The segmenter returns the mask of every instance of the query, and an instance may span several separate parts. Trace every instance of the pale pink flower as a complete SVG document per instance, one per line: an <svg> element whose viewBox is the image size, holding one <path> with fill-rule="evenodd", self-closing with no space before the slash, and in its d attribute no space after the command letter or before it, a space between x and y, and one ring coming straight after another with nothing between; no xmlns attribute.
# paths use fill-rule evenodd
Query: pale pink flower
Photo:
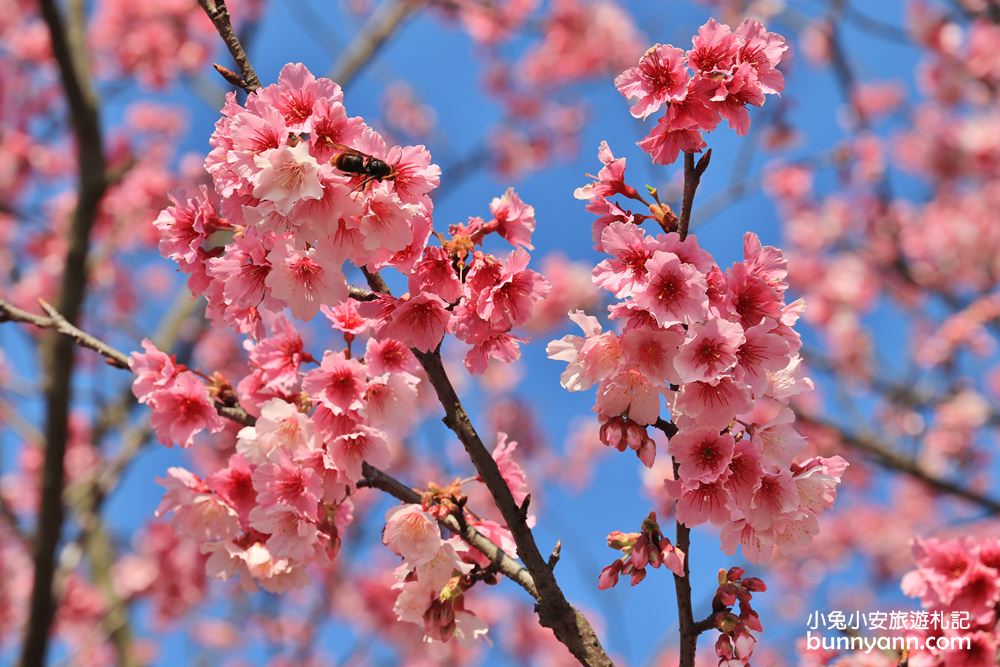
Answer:
<svg viewBox="0 0 1000 667"><path fill-rule="evenodd" d="M274 558L306 563L314 557L319 541L319 534L315 523L309 520L295 508L285 504L273 504L256 506L250 513L250 523L253 528L269 536L266 542L267 549Z"/></svg>
<svg viewBox="0 0 1000 667"><path fill-rule="evenodd" d="M735 379L749 385L756 395L761 395L767 387L769 374L776 372L787 366L790 354L790 346L787 340L775 331L775 322L765 319L759 324L746 329L744 333L745 338L736 351L736 365L731 372Z"/></svg>
<svg viewBox="0 0 1000 667"><path fill-rule="evenodd" d="M637 305L649 311L661 326L667 327L676 324L691 324L705 319L708 307L707 286L704 275L693 266L682 263L675 254L657 250L645 265L649 275L647 284L633 292L633 298Z"/></svg>
<svg viewBox="0 0 1000 667"><path fill-rule="evenodd" d="M236 448L251 464L259 465L274 458L279 451L292 456L295 452L317 449L317 445L315 430L309 418L294 405L280 398L268 400L261 408L260 415L253 426L247 426L239 431Z"/></svg>
<svg viewBox="0 0 1000 667"><path fill-rule="evenodd" d="M699 482L694 484L689 488L685 487L682 491L676 507L676 518L685 525L691 527L705 523L721 524L729 520L731 515L731 499L722 479L718 479L713 482Z"/></svg>
<svg viewBox="0 0 1000 667"><path fill-rule="evenodd" d="M386 524L382 534L382 541L393 551L414 565L430 561L437 553L443 544L440 527L434 519L417 504L407 504L393 507L386 514Z"/></svg>
<svg viewBox="0 0 1000 667"><path fill-rule="evenodd" d="M376 467L384 467L390 462L391 456L385 434L377 429L363 425L358 425L352 432L339 436L327 444L330 456L337 469L343 474L343 482L351 484L362 478L362 463L366 462Z"/></svg>
<svg viewBox="0 0 1000 667"><path fill-rule="evenodd" d="M794 511L799 505L800 499L796 486L791 474L786 470L764 473L746 511L746 521L759 531L769 529L777 518L786 513Z"/></svg>
<svg viewBox="0 0 1000 667"><path fill-rule="evenodd" d="M307 250L296 249L289 240L275 245L269 255L273 269L267 277L266 283L275 298L283 300L298 320L310 320L318 313L321 305L338 303L348 297L346 281L342 269L343 260L324 243Z"/></svg>
<svg viewBox="0 0 1000 667"><path fill-rule="evenodd" d="M230 539L239 534L240 528L237 511L226 503L216 494L211 493L207 485L194 474L182 468L172 467L167 469L167 477L156 479L166 489L164 496L156 512L157 517L171 511L174 515L173 523L177 532L197 540Z"/></svg>
<svg viewBox="0 0 1000 667"><path fill-rule="evenodd" d="M686 339L673 360L673 364L681 383L698 381L711 383L720 378L731 369L737 362L736 352L745 341L743 329L739 324L718 318L714 318L705 322L701 322L690 325Z"/></svg>
<svg viewBox="0 0 1000 667"><path fill-rule="evenodd" d="M598 319L578 310L570 312L568 316L583 330L584 337L569 335L549 343L545 350L549 358L569 363L561 376L561 384L568 391L583 391L606 378L617 369L622 359L623 353L618 336L611 332L603 333Z"/></svg>
<svg viewBox="0 0 1000 667"><path fill-rule="evenodd" d="M647 377L638 369L630 368L613 375L602 381L598 389L595 410L601 418L626 415L632 420L642 425L654 423L659 416L661 403L660 397L667 389L663 384Z"/></svg>
<svg viewBox="0 0 1000 667"><path fill-rule="evenodd" d="M253 196L263 201L273 202L275 208L281 215L287 215L295 204L303 200L320 199L323 195L323 188L320 178L320 165L309 152L309 145L305 142L299 142L292 146L286 145L266 150L255 157L255 164L259 171L254 178Z"/></svg>

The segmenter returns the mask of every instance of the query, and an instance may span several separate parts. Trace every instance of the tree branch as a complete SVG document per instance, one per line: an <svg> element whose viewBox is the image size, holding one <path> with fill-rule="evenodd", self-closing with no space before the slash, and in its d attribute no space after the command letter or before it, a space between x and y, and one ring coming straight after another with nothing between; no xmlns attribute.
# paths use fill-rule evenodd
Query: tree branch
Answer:
<svg viewBox="0 0 1000 667"><path fill-rule="evenodd" d="M331 71L330 78L345 88L348 84L387 42L398 29L424 4L424 0L386 0L367 21L341 56Z"/></svg>
<svg viewBox="0 0 1000 667"><path fill-rule="evenodd" d="M472 527L462 527L454 517L447 517L440 522L445 528L461 537L499 566L499 571L523 588L537 600L540 596L529 572L488 538ZM419 504L422 498L415 490L381 470L364 462L363 467L363 480L357 485L361 488L369 487L379 489L406 503ZM141 437L130 440L106 470L85 486L95 493L100 494L111 488L141 442ZM124 353L74 327L71 332L65 332L66 336L84 346L94 350L109 360L129 358ZM228 406L216 404L217 412L222 416L243 425L253 426L257 419L239 406ZM48 319L13 309L23 316L6 318L10 321L21 321L43 328L54 329L64 320L55 313ZM99 504L103 496L97 495L94 500ZM126 365L113 365L126 369L130 368ZM85 340L91 344L83 345Z"/></svg>
<svg viewBox="0 0 1000 667"><path fill-rule="evenodd" d="M612 665L593 629L583 614L570 605L558 584L552 571L539 549L521 511L492 456L481 440L446 373L439 350L430 353L412 349L424 369L445 411L444 423L453 431L462 443L481 478L489 490L517 545L518 553L537 586L539 597L537 610L541 624L552 629L556 636L583 665ZM372 291L388 295L388 287L379 274L362 268Z"/></svg>
<svg viewBox="0 0 1000 667"><path fill-rule="evenodd" d="M65 27L55 0L39 0L40 12L49 34L53 54L59 69L63 91L67 100L77 149L77 201L67 233L67 248L57 307L66 326L73 326L81 314L87 280L87 258L91 233L107 184L106 165L96 96L91 85L85 39L85 13L82 0L69 2L70 22ZM41 494L33 553L34 572L29 614L18 665L32 667L44 664L55 610L52 586L55 569L55 552L61 537L64 514L62 498L65 453L68 436L68 416L71 402L74 350L73 339L51 332L43 342L42 353L46 375L45 457L42 473Z"/></svg>
<svg viewBox="0 0 1000 667"><path fill-rule="evenodd" d="M28 323L42 329L51 330L71 339L76 345L96 351L106 359L108 364L120 368L129 368L129 357L111 347L70 323L68 319L46 302L40 300L41 307L48 313L47 317L34 314L14 306L0 298L0 322L9 321L16 321Z"/></svg>
<svg viewBox="0 0 1000 667"><path fill-rule="evenodd" d="M843 444L869 455L875 463L884 468L911 476L937 491L960 498L981 507L992 514L1000 514L1000 500L988 497L925 470L915 462L873 437L851 432L830 421L796 411L797 420L802 424L817 428L832 430Z"/></svg>
<svg viewBox="0 0 1000 667"><path fill-rule="evenodd" d="M234 31L229 13L224 0L199 0L199 4L210 18L227 47L234 61L239 68L242 78L242 87L248 92L261 88L261 84L257 74L251 63L239 38Z"/></svg>
<svg viewBox="0 0 1000 667"><path fill-rule="evenodd" d="M695 164L694 153L684 152L684 177L681 212L678 229L681 241L686 240L689 230L694 198L702 176L709 166L713 150L709 149Z"/></svg>

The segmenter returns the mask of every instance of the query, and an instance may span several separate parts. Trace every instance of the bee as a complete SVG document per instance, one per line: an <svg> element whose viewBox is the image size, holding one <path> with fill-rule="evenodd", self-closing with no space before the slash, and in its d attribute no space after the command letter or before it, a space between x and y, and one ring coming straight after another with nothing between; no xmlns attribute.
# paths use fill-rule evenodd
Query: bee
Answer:
<svg viewBox="0 0 1000 667"><path fill-rule="evenodd" d="M370 182L394 181L397 176L396 167L380 159L342 144L331 142L334 148L340 151L331 160L332 165L344 173L363 177L361 181L351 192L363 190Z"/></svg>

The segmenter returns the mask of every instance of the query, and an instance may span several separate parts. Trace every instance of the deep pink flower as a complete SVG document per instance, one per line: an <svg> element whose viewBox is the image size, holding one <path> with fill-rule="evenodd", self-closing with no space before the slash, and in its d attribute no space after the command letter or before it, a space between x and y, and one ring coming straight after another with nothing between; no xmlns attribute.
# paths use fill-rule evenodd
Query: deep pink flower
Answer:
<svg viewBox="0 0 1000 667"><path fill-rule="evenodd" d="M176 375L168 386L154 393L148 402L152 410L151 423L161 443L170 446L177 444L183 447L190 447L193 443L195 435L205 430L212 432L219 432L225 427L225 423L218 414L204 382L192 373L185 371Z"/></svg>
<svg viewBox="0 0 1000 667"><path fill-rule="evenodd" d="M669 451L679 465L680 478L686 487L692 486L696 483L707 483L714 482L727 472L734 453L735 443L732 435L728 433L720 435L717 429L705 427L680 430L669 442Z"/></svg>
<svg viewBox="0 0 1000 667"><path fill-rule="evenodd" d="M634 117L644 119L670 102L686 98L689 78L684 51L670 45L655 44L647 50L640 60L638 65L623 72L615 79L615 84L620 93L627 98L636 100L630 111Z"/></svg>
<svg viewBox="0 0 1000 667"><path fill-rule="evenodd" d="M362 397L366 386L366 377L364 368L355 359L347 359L343 353L327 350L319 367L306 374L303 380L303 390L308 393L313 400L326 406L335 415L357 411L363 407Z"/></svg>
<svg viewBox="0 0 1000 667"><path fill-rule="evenodd" d="M425 292L398 302L389 321L380 331L380 335L397 339L409 346L428 353L435 349L441 341L447 329L451 315L447 309L448 304L434 294Z"/></svg>
<svg viewBox="0 0 1000 667"><path fill-rule="evenodd" d="M518 246L531 250L533 246L530 242L536 225L534 207L523 202L513 188L508 188L501 197L493 199L490 204L490 211L497 223L497 233L513 245Z"/></svg>
<svg viewBox="0 0 1000 667"><path fill-rule="evenodd" d="M462 293L463 286L453 266L451 258L445 250L438 246L428 246L424 251L422 258L417 262L409 276L409 291L414 294L429 292L439 297L447 303L457 302Z"/></svg>

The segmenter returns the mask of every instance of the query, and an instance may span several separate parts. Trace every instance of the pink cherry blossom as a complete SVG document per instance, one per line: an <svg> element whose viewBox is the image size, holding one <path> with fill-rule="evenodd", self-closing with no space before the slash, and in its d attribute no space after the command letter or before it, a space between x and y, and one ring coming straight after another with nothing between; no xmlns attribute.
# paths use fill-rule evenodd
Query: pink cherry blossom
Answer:
<svg viewBox="0 0 1000 667"><path fill-rule="evenodd" d="M691 265L683 264L677 256L672 253L657 250L646 263L645 267L649 273L648 283L643 287L632 294L636 304L650 312L661 326L670 326L674 324L689 324L702 320L706 316L708 307L707 286L704 275Z"/></svg>
<svg viewBox="0 0 1000 667"><path fill-rule="evenodd" d="M727 471L733 456L735 445L732 435L727 433L720 435L717 430L706 427L682 430L670 439L669 448L671 454L679 465L680 478L686 485L696 483L710 483L716 481Z"/></svg>

